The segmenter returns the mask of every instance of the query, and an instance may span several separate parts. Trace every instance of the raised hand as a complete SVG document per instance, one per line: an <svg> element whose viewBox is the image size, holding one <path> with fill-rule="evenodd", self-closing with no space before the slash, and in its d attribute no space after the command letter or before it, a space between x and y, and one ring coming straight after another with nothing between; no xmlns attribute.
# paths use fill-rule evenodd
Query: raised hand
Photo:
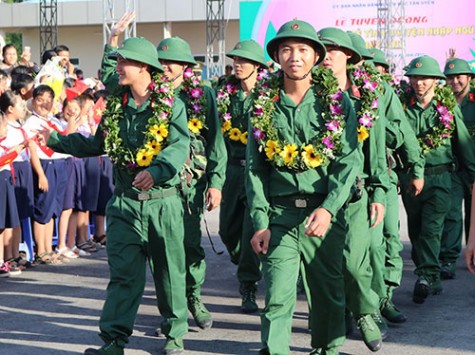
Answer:
<svg viewBox="0 0 475 355"><path fill-rule="evenodd" d="M136 15L134 11L130 11L123 14L121 18L112 26L109 39L109 45L113 46L117 46L118 44L118 39L121 34L125 31L132 22L134 19Z"/></svg>

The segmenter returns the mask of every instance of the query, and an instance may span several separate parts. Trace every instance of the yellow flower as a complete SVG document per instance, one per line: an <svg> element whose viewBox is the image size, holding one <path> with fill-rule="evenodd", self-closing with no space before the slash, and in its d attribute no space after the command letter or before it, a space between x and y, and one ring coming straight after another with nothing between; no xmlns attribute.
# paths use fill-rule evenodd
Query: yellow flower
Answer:
<svg viewBox="0 0 475 355"><path fill-rule="evenodd" d="M365 127L361 127L359 128L358 129L358 141L361 142L365 140L369 137L369 134L366 128Z"/></svg>
<svg viewBox="0 0 475 355"><path fill-rule="evenodd" d="M195 134L198 134L203 127L202 122L197 118L193 118L188 121L188 127L191 132Z"/></svg>
<svg viewBox="0 0 475 355"><path fill-rule="evenodd" d="M162 123L163 124L158 125L154 125L149 128L149 133L153 135L156 139L159 142L163 141L168 135L168 129L166 125Z"/></svg>
<svg viewBox="0 0 475 355"><path fill-rule="evenodd" d="M161 150L161 145L155 140L151 141L150 141L145 145L146 149L150 152L148 153L152 155L157 155Z"/></svg>
<svg viewBox="0 0 475 355"><path fill-rule="evenodd" d="M272 140L268 140L266 143L265 151L266 155L269 160L273 160L275 154L278 154L281 150L278 146L277 142Z"/></svg>
<svg viewBox="0 0 475 355"><path fill-rule="evenodd" d="M292 165L293 163L294 158L298 155L298 152L296 144L287 144L280 153L280 156L284 159L284 163L287 165Z"/></svg>
<svg viewBox="0 0 475 355"><path fill-rule="evenodd" d="M237 128L232 128L229 133L229 138L234 141L239 141L241 136L241 131Z"/></svg>
<svg viewBox="0 0 475 355"><path fill-rule="evenodd" d="M303 148L302 157L305 164L310 167L315 168L321 165L323 161L322 157L317 153L316 153L312 144L308 144L310 145L303 146Z"/></svg>
<svg viewBox="0 0 475 355"><path fill-rule="evenodd" d="M243 132L240 137L240 140L242 144L246 145L248 141L248 132L246 131L247 132Z"/></svg>
<svg viewBox="0 0 475 355"><path fill-rule="evenodd" d="M144 167L149 166L153 158L153 154L147 149L141 149L137 152L136 159L138 166Z"/></svg>
<svg viewBox="0 0 475 355"><path fill-rule="evenodd" d="M232 126L231 124L231 120L227 120L222 123L222 127L221 128L223 133L224 133L230 130Z"/></svg>

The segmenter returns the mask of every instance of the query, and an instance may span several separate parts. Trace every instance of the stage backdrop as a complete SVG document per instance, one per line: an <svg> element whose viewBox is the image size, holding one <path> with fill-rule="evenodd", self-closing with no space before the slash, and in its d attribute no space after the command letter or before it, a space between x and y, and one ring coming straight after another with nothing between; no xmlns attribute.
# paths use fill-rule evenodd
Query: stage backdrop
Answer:
<svg viewBox="0 0 475 355"><path fill-rule="evenodd" d="M264 0L262 1L241 1L240 6L240 36L242 40L252 38L264 45L273 37L280 26L284 23L295 18L309 22L317 29L328 27L335 27L356 32L364 37L369 47L371 41L377 40L377 0ZM474 29L475 21L474 0L405 0L406 64L413 58L425 54L435 57L443 68L449 48L456 48L457 57L468 60L475 72L475 33Z"/></svg>

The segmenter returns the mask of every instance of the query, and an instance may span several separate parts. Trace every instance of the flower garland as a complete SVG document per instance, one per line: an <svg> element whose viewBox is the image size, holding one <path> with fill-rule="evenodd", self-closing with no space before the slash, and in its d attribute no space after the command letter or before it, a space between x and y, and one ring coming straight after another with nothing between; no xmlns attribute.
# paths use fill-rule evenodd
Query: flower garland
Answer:
<svg viewBox="0 0 475 355"><path fill-rule="evenodd" d="M264 151L268 160L276 166L299 170L306 170L320 166L335 158L341 148L341 137L345 123L342 106L343 94L338 88L338 83L332 72L318 67L312 74L313 88L315 95L322 101L324 125L326 129L321 132L299 147L296 143L286 141L280 138L272 120L275 109L275 102L279 100L279 92L282 80L282 72L278 71L274 75L264 77L258 81L253 91L253 110L251 114L251 121L253 128L253 136L259 144L259 151Z"/></svg>
<svg viewBox="0 0 475 355"><path fill-rule="evenodd" d="M187 110L188 120L188 128L190 132L195 135L199 135L202 129L206 129L206 107L207 103L204 94L204 89L200 80L193 72L191 68L186 68L183 74L184 79L183 86L183 90L188 96Z"/></svg>
<svg viewBox="0 0 475 355"><path fill-rule="evenodd" d="M436 101L436 108L438 115L438 123L425 135L418 139L421 149L424 154L428 154L432 150L437 148L441 145L448 139L450 139L455 128L454 114L454 110L457 104L451 89L448 87L435 86L434 100ZM405 91L404 100L406 106L415 104L416 101L413 89L409 86Z"/></svg>
<svg viewBox="0 0 475 355"><path fill-rule="evenodd" d="M247 127L240 126L238 127L233 127L232 122L232 117L229 111L229 106L231 102L231 96L236 94L238 90L238 86L239 82L237 78L233 75L223 84L220 90L218 90L216 100L218 112L220 118L222 123L221 129L224 136L232 141L236 142L240 142L246 146L248 138Z"/></svg>
<svg viewBox="0 0 475 355"><path fill-rule="evenodd" d="M171 86L163 75L156 73L153 77L149 87L151 91L150 104L153 113L148 120L144 137L144 144L139 148L134 151L124 145L123 139L119 135L120 131L119 124L119 120L124 119L124 108L128 101L128 93L124 94L123 98L117 96L113 96L108 99L107 107L104 112L102 123L102 133L104 137L104 149L110 158L113 164L131 174L135 173L139 167L146 167L150 165L153 160L167 144L168 130L169 125L168 121L172 114L172 108L174 101L174 92Z"/></svg>
<svg viewBox="0 0 475 355"><path fill-rule="evenodd" d="M355 85L359 88L361 96L361 108L357 113L358 125L357 129L358 133L358 141L361 142L365 140L369 137L369 132L375 121L379 118L378 111L379 104L378 99L377 91L380 87L379 83L381 79L369 71L361 68L352 66L349 70L354 80Z"/></svg>

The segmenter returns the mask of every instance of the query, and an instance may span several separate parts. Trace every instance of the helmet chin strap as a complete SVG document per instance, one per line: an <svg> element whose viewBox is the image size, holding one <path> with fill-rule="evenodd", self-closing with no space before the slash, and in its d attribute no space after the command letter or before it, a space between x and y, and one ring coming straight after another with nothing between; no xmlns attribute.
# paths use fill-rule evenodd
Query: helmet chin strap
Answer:
<svg viewBox="0 0 475 355"><path fill-rule="evenodd" d="M420 101L426 97L430 90L434 87L435 83L435 80L434 82L422 95L418 95L416 94L418 100Z"/></svg>
<svg viewBox="0 0 475 355"><path fill-rule="evenodd" d="M255 68L248 76L240 80L244 81L248 79L255 73Z"/></svg>
<svg viewBox="0 0 475 355"><path fill-rule="evenodd" d="M312 70L311 68L305 75L299 78L294 78L292 77L288 74L284 72L285 77L291 80L296 81L300 81L306 79L311 72Z"/></svg>
<svg viewBox="0 0 475 355"><path fill-rule="evenodd" d="M168 80L171 82L172 82L176 81L179 77L183 76L184 71L181 72L181 73L171 79Z"/></svg>
<svg viewBox="0 0 475 355"><path fill-rule="evenodd" d="M469 85L470 83L470 81L468 81L464 88L461 90L457 92L454 92L454 95L458 97L460 97L465 91Z"/></svg>

